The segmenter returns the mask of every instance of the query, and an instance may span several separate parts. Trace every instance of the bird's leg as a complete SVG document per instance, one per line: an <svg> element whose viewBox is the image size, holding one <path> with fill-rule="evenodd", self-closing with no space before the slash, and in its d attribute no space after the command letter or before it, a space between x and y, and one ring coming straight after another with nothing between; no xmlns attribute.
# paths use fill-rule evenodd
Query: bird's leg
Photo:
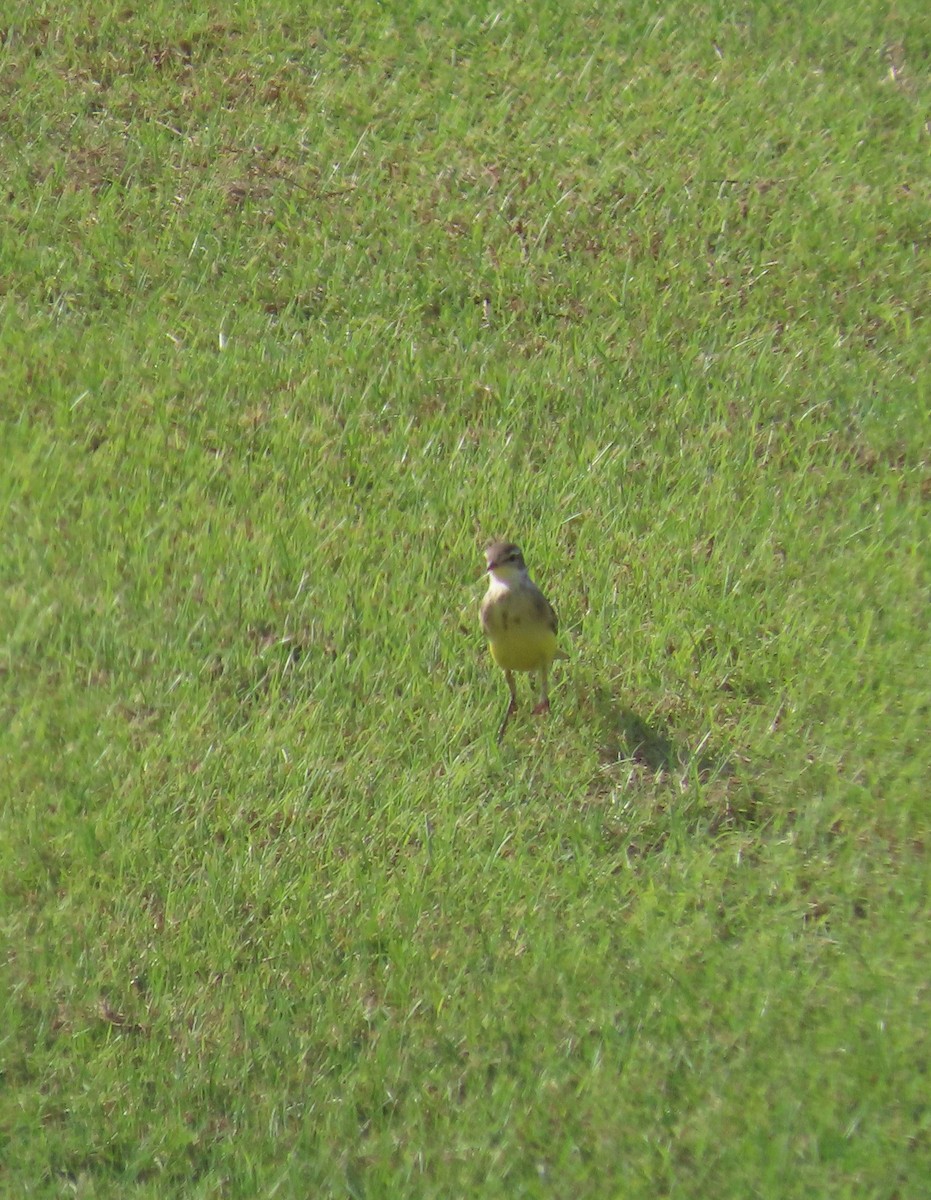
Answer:
<svg viewBox="0 0 931 1200"><path fill-rule="evenodd" d="M541 689L540 700L533 710L536 715L548 713L550 709L550 703L548 695L547 685L548 673L546 667L540 671Z"/></svg>
<svg viewBox="0 0 931 1200"><path fill-rule="evenodd" d="M510 693L510 701L497 735L498 743L502 739L510 718L513 713L517 711L517 695L514 677L512 672L505 670L505 677Z"/></svg>

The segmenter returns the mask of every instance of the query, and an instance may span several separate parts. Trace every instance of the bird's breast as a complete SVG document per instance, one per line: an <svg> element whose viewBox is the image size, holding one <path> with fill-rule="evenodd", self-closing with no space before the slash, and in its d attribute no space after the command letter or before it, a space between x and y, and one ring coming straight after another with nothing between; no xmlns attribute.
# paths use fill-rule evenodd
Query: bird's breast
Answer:
<svg viewBox="0 0 931 1200"><path fill-rule="evenodd" d="M548 667L557 653L556 635L546 622L540 620L533 591L525 589L512 589L492 582L482 604L481 619L483 629L489 640L492 658L503 670L534 671Z"/></svg>

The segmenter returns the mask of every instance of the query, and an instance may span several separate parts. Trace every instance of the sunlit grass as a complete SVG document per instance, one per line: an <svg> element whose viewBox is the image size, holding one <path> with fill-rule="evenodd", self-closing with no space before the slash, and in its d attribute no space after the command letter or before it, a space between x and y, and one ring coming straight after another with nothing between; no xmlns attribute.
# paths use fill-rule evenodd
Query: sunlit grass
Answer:
<svg viewBox="0 0 931 1200"><path fill-rule="evenodd" d="M0 38L5 130L0 366L3 441L0 660L4 976L0 1116L10 1194L40 1196L870 1196L917 1195L931 1168L926 1097L929 576L927 41L918 4L840 6L776 14L726 7L543 5L484 12L361 4L339 10L102 10L96 3L22 13ZM569 662L555 668L551 718L519 714L496 746L505 691L477 632L483 542L513 536L559 612Z"/></svg>

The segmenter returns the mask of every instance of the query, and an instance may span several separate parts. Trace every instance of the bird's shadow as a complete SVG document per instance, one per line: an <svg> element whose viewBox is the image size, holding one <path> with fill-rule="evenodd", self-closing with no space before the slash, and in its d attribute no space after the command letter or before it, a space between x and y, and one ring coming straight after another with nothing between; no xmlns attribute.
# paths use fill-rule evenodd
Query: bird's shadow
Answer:
<svg viewBox="0 0 931 1200"><path fill-rule="evenodd" d="M705 738L695 746L675 736L667 724L652 715L648 719L633 709L618 703L606 690L600 690L594 701L602 729L599 750L603 762L629 761L635 764L649 775L682 775L687 772L696 772L699 779L706 780L713 776L720 778L731 774L731 768L726 756L719 755Z"/></svg>
<svg viewBox="0 0 931 1200"><path fill-rule="evenodd" d="M685 808L677 804L676 809L690 813L689 820L712 834L722 829L759 827L769 821L770 807L758 786L746 778L733 754L713 743L709 732L696 743L675 735L670 726L652 714L648 719L636 711L617 702L607 689L598 689L594 697L594 705L601 727L598 750L603 766L609 770L614 765L627 767L629 771L624 787L646 787L657 799L656 815L666 811L669 788L676 796L691 797ZM659 817L654 845L662 845L668 833L665 817Z"/></svg>
<svg viewBox="0 0 931 1200"><path fill-rule="evenodd" d="M603 730L600 751L603 760L631 760L654 773L677 770L682 764L684 747L678 745L668 730L656 722L652 723L631 708L620 705L612 697L603 693L596 698L596 706Z"/></svg>

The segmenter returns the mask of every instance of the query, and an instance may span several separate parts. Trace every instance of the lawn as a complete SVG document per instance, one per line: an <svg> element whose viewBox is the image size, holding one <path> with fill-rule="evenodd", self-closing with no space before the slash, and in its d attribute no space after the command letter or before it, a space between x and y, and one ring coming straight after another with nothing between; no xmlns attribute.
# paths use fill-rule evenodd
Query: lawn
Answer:
<svg viewBox="0 0 931 1200"><path fill-rule="evenodd" d="M912 1200L931 1179L929 872L931 836L931 506L929 76L931 25L919 0L780 4L433 3L124 5L19 3L0 26L0 506L0 1195L52 1198L453 1197ZM481 639L482 546L496 536L517 540L562 621L549 717L520 712L496 743L508 692Z"/></svg>

